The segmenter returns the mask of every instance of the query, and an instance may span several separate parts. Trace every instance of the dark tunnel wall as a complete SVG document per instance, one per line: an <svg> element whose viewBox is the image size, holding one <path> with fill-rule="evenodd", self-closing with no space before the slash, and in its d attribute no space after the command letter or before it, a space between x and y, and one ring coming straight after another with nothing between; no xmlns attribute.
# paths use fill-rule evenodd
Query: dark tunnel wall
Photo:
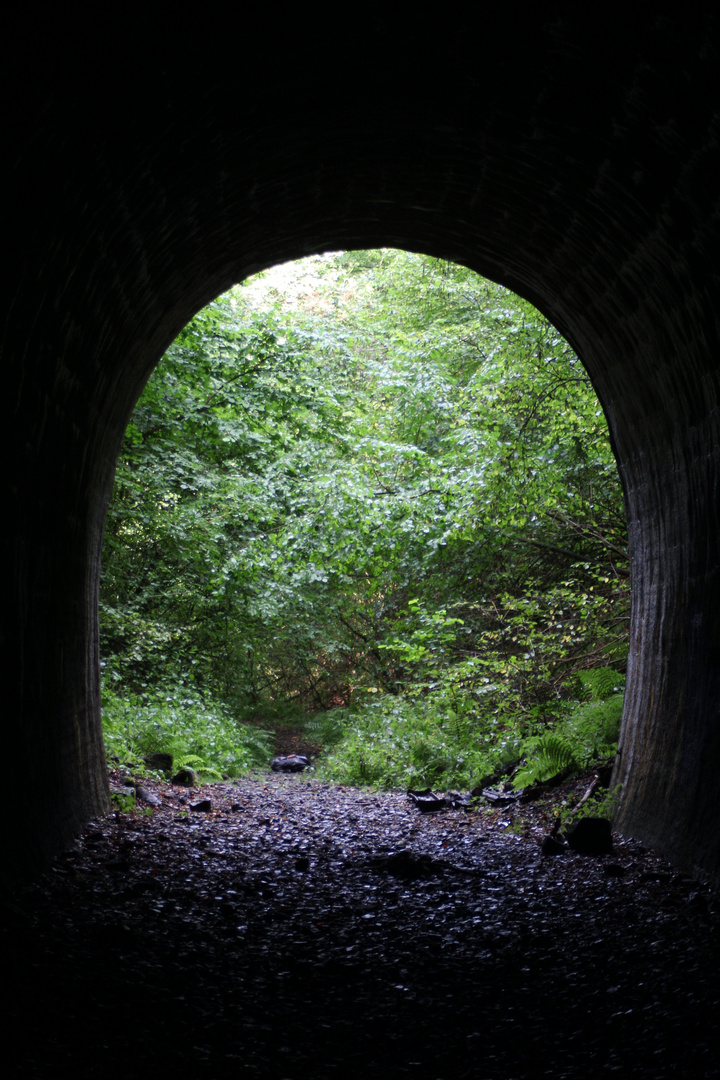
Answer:
<svg viewBox="0 0 720 1080"><path fill-rule="evenodd" d="M348 38L325 24L267 22L264 26L114 27L109 35L84 27L81 47L66 24L17 29L5 79L8 188L2 328L4 479L3 622L5 807L4 872L10 879L33 871L108 803L98 711L97 582L104 515L124 426L145 380L169 342L200 306L239 279L276 262L324 250L385 245L423 251L463 263L525 295L559 327L584 360L607 414L626 495L631 537L633 604L629 677L617 781L623 785L617 827L658 846L682 864L720 874L720 813L715 800L720 764L720 583L718 365L720 106L718 31L708 4L681 19L627 17L622 26L590 25L559 7L548 13L495 15L480 25L395 30L373 18Z"/></svg>

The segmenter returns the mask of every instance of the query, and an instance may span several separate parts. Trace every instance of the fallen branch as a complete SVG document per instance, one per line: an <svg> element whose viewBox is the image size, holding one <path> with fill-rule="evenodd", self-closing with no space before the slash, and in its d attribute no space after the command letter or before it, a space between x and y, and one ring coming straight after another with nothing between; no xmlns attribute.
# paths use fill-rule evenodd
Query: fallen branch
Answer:
<svg viewBox="0 0 720 1080"><path fill-rule="evenodd" d="M575 809L578 809L584 805L592 796L598 788L600 781L600 777L596 774L583 796L577 804Z"/></svg>

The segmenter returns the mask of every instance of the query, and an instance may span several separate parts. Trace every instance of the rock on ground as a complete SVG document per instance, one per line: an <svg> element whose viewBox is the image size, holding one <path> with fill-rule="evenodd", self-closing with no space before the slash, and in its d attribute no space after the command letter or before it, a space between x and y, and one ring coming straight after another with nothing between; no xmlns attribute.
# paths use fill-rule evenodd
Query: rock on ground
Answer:
<svg viewBox="0 0 720 1080"><path fill-rule="evenodd" d="M22 889L3 906L3 945L10 998L5 1010L5 1060L24 1078L123 1077L140 1068L142 1075L288 1080L414 1077L424 1080L504 1080L530 1078L718 1076L715 1042L720 997L718 916L714 895L637 845L615 837L613 855L594 858L567 851L553 858L543 857L539 846L552 821L537 803L525 822L503 810L420 814L403 793L377 793L326 784L304 776L269 775L185 792L148 780L161 805L94 821L37 883ZM212 809L193 813L187 804L206 799Z"/></svg>

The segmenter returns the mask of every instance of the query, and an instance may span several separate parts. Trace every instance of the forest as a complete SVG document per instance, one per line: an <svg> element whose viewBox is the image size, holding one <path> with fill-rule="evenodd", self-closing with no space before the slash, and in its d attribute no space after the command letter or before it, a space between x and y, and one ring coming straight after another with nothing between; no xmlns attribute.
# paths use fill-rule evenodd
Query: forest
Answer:
<svg viewBox="0 0 720 1080"><path fill-rule="evenodd" d="M517 788L582 768L615 752L622 706L629 619L629 568L623 496L602 410L581 361L553 326L525 300L465 268L421 255L386 249L333 253L278 267L240 284L198 313L167 351L137 403L121 452L104 540L100 604L103 723L109 760L141 766L145 754L165 750L209 781L268 766L278 729L298 728L322 750L313 762L318 776L347 783L396 788L466 789L511 772Z"/></svg>

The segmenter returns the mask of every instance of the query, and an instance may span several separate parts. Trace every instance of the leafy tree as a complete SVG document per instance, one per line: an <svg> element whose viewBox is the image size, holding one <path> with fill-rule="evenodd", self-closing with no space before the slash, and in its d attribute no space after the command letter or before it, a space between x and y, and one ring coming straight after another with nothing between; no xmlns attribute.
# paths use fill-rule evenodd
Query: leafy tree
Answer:
<svg viewBox="0 0 720 1080"><path fill-rule="evenodd" d="M202 311L177 339L150 381L128 428L109 517L103 560L102 627L107 685L122 696L185 686L229 709L237 721L263 722L344 708L335 736L372 729L379 715L425 731L410 757L421 763L433 724L466 750L439 754L448 771L481 766L466 747L482 733L483 754L498 757L563 718L573 694L572 672L608 664L622 667L626 635L628 573L622 499L602 413L578 358L547 321L520 298L460 267L399 251L340 253L283 269L284 288L276 289L272 272L240 287ZM404 736L396 753L408 754Z"/></svg>

